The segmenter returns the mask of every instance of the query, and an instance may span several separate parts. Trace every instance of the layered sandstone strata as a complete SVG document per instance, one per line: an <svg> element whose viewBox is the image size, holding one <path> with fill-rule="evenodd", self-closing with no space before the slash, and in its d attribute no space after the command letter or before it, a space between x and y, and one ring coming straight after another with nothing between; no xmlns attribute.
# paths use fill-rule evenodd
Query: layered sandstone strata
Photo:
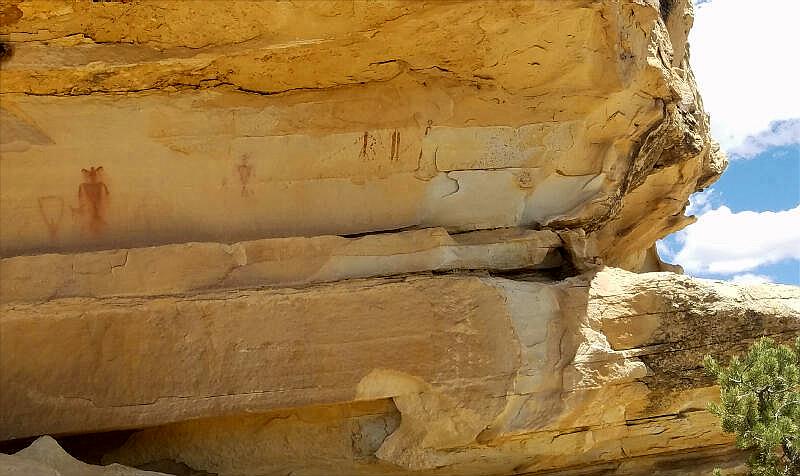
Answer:
<svg viewBox="0 0 800 476"><path fill-rule="evenodd" d="M48 433L63 439L77 456L176 474L263 475L705 474L714 466L740 472L742 459L704 408L716 391L699 366L703 354L732 355L763 334L788 339L800 333L800 290L783 286L742 287L657 271L673 270L656 255L654 241L693 221L683 213L689 195L716 180L726 163L712 139L688 62L687 32L693 15L689 0L395 1L13 1L2 6L0 110L0 440L11 446Z"/></svg>
<svg viewBox="0 0 800 476"><path fill-rule="evenodd" d="M758 335L771 335L785 341L800 333L800 290L787 286L742 287L665 273L634 274L611 268L554 283L524 281L464 274L365 279L303 288L213 292L189 295L59 299L41 303L8 305L3 311L2 346L4 404L1 415L4 440L46 433L64 434L153 427L136 433L108 458L139 466L170 459L212 474L275 474L280 470L326 475L338 468L344 474L510 474L606 464L623 465L647 456L668 456L679 451L729 451L715 418L704 410L715 391L699 365L705 353L723 356L744 350Z"/></svg>
<svg viewBox="0 0 800 476"><path fill-rule="evenodd" d="M2 65L2 202L0 206L0 251L4 255L124 248L191 241L238 241L274 237L358 234L407 228L443 227L451 232L506 227L586 230L608 263L632 269L653 268L644 255L656 239L689 222L681 213L687 196L717 176L725 165L711 141L688 64L685 40L692 8L683 0L666 10L646 1L440 2L226 2L195 0L180 2L71 2L32 0L7 5L1 30L14 52Z"/></svg>

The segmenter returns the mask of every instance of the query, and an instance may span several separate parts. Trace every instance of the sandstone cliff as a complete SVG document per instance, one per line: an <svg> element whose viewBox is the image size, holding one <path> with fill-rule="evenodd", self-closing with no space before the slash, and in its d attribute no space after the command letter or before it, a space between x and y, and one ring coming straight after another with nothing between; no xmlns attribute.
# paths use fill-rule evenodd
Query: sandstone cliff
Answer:
<svg viewBox="0 0 800 476"><path fill-rule="evenodd" d="M54 435L85 461L122 464L174 474L313 475L707 474L714 466L741 473L741 456L704 408L716 391L699 366L703 354L732 355L763 334L787 340L800 332L800 289L779 285L746 287L684 277L658 259L654 241L692 222L683 214L689 195L717 179L726 161L713 141L689 65L687 35L693 13L689 0L394 1L11 1L0 12L0 38L4 46L0 90L0 438L9 448L41 435Z"/></svg>
<svg viewBox="0 0 800 476"><path fill-rule="evenodd" d="M222 2L206 0L175 2L14 1L4 9L2 31L14 54L3 63L2 104L3 199L0 210L1 251L5 256L137 247L191 241L231 242L269 237L365 234L412 228L444 228L452 232L509 227L588 231L605 263L635 270L647 265L645 252L656 239L689 222L681 213L688 195L719 175L725 163L708 137L708 129L688 64L685 40L692 10L685 0L663 9L648 1L436 2Z"/></svg>

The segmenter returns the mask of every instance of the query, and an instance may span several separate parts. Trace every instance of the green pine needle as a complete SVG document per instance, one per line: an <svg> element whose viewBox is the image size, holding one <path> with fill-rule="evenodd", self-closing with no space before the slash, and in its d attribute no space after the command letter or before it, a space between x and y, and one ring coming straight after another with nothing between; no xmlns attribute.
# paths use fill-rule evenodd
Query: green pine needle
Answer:
<svg viewBox="0 0 800 476"><path fill-rule="evenodd" d="M756 342L745 356L732 358L727 366L723 366L709 355L704 360L706 371L716 379L721 391L719 404L711 404L708 410L720 417L722 429L728 433L736 434L737 446L751 453L748 463L752 476L800 476L800 336L792 347L776 344L772 339L763 338ZM718 470L713 474L720 474Z"/></svg>

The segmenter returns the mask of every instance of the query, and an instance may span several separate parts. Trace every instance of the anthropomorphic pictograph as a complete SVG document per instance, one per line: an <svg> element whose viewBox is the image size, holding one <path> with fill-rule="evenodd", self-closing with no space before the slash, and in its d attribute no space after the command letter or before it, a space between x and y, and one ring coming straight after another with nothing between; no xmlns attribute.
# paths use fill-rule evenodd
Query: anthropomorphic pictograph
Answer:
<svg viewBox="0 0 800 476"><path fill-rule="evenodd" d="M399 160L400 146L400 132L396 130L392 133L391 139L392 141L391 145L390 160Z"/></svg>
<svg viewBox="0 0 800 476"><path fill-rule="evenodd" d="M79 185L78 192L78 197L79 207L72 209L74 215L81 217L85 230L92 234L98 234L102 232L107 224L105 218L107 208L109 201L110 192L103 178L103 166L81 170L84 182Z"/></svg>
<svg viewBox="0 0 800 476"><path fill-rule="evenodd" d="M249 155L245 154L241 158L240 162L236 168L238 175L241 188L241 197L247 197L252 195L252 191L248 188L251 179L254 175L254 168L249 162Z"/></svg>
<svg viewBox="0 0 800 476"><path fill-rule="evenodd" d="M43 196L38 198L39 211L43 221L48 230L51 239L57 239L64 212L64 202L63 198L58 196L49 195L47 196Z"/></svg>

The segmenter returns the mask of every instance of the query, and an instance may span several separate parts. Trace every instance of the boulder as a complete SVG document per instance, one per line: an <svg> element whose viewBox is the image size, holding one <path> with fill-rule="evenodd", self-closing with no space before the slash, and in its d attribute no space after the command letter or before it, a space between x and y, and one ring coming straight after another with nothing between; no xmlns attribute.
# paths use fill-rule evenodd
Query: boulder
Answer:
<svg viewBox="0 0 800 476"><path fill-rule="evenodd" d="M12 455L0 454L0 475L5 476L168 476L164 474L148 471L144 471L115 464L104 466L97 466L84 463L72 457L63 450L54 439L48 436L42 436L26 448Z"/></svg>

